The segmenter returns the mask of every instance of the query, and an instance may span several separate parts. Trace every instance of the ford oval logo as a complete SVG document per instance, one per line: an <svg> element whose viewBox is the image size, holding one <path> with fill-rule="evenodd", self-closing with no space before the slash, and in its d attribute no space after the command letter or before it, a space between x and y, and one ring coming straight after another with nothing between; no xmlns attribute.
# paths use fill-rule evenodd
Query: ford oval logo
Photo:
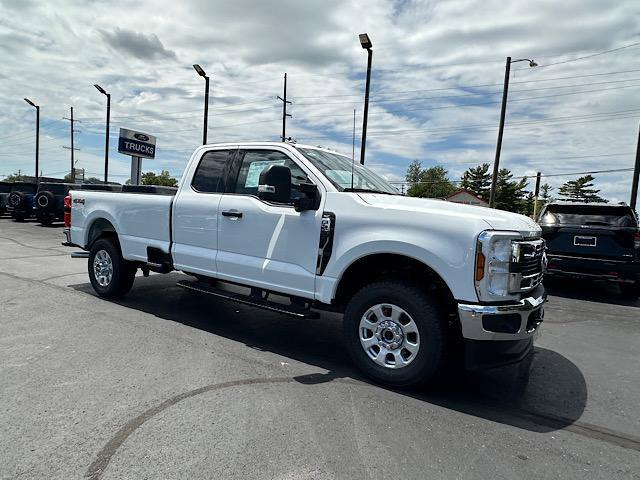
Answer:
<svg viewBox="0 0 640 480"><path fill-rule="evenodd" d="M145 142L149 140L149 136L146 135L141 133L137 133L133 136L138 140L143 141Z"/></svg>

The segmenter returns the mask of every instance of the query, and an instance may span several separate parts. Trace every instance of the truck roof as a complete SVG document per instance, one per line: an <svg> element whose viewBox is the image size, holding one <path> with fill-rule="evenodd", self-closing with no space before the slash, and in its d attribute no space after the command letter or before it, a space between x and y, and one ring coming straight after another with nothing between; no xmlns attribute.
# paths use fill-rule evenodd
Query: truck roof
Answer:
<svg viewBox="0 0 640 480"><path fill-rule="evenodd" d="M289 142L269 141L250 141L246 142L233 142L211 143L202 146L199 148L206 147L235 147L240 146L244 147L259 146L285 146L293 148L303 148L319 150L338 154L345 155L337 151L321 146Z"/></svg>

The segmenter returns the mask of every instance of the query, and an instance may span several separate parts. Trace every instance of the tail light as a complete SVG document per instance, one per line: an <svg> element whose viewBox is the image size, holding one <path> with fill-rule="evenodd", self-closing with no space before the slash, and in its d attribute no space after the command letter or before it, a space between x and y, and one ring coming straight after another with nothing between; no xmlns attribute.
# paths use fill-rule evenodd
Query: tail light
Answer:
<svg viewBox="0 0 640 480"><path fill-rule="evenodd" d="M636 249L640 249L640 231L638 231L635 233L634 240L634 245Z"/></svg>
<svg viewBox="0 0 640 480"><path fill-rule="evenodd" d="M64 224L66 228L70 228L71 226L71 208L72 202L71 195L67 195L66 197L65 195L63 206L64 204Z"/></svg>

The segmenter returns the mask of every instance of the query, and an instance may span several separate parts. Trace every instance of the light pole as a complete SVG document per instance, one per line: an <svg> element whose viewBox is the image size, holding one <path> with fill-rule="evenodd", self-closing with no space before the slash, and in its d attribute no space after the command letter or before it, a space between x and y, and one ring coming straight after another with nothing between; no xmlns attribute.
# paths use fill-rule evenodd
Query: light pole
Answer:
<svg viewBox="0 0 640 480"><path fill-rule="evenodd" d="M361 141L360 163L364 166L365 159L366 137L367 129L370 83L371 74L372 52L372 44L368 34L364 33L359 35L359 40L362 48L367 50L368 54L367 69L365 93L365 98L363 120L362 140Z"/></svg>
<svg viewBox="0 0 640 480"><path fill-rule="evenodd" d="M107 103L106 124L105 147L105 155L104 178L104 183L107 184L108 182L108 169L109 147L109 137L110 115L110 101L111 95L104 90L100 85L94 83L94 87L101 93L107 97Z"/></svg>
<svg viewBox="0 0 640 480"><path fill-rule="evenodd" d="M205 79L205 96L204 115L203 138L203 144L207 143L208 114L209 92L209 76L207 76L205 72L199 64L194 64L193 67L199 75Z"/></svg>
<svg viewBox="0 0 640 480"><path fill-rule="evenodd" d="M495 200L497 179L499 170L499 164L503 134L506 111L510 71L510 64L525 61L529 62L529 67L535 67L538 65L534 60L524 58L516 60L512 60L511 57L507 57L506 61L504 82L500 120L499 129L495 157L490 194L489 205L491 208L495 208Z"/></svg>
<svg viewBox="0 0 640 480"><path fill-rule="evenodd" d="M33 107L36 108L36 142L35 163L35 180L37 185L39 182L39 139L40 107L27 98L24 98L25 102L26 102Z"/></svg>

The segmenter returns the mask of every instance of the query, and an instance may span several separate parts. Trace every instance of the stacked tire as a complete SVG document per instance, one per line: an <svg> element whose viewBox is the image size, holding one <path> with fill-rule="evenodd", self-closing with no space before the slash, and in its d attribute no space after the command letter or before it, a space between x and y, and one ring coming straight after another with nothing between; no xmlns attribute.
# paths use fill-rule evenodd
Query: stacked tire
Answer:
<svg viewBox="0 0 640 480"><path fill-rule="evenodd" d="M25 211L26 195L22 192L15 191L9 194L7 201L8 206L12 209L12 217L17 221L23 221L28 216Z"/></svg>
<svg viewBox="0 0 640 480"><path fill-rule="evenodd" d="M55 218L55 197L53 193L49 191L41 191L35 196L34 202L36 209L38 221L43 225L51 225Z"/></svg>

